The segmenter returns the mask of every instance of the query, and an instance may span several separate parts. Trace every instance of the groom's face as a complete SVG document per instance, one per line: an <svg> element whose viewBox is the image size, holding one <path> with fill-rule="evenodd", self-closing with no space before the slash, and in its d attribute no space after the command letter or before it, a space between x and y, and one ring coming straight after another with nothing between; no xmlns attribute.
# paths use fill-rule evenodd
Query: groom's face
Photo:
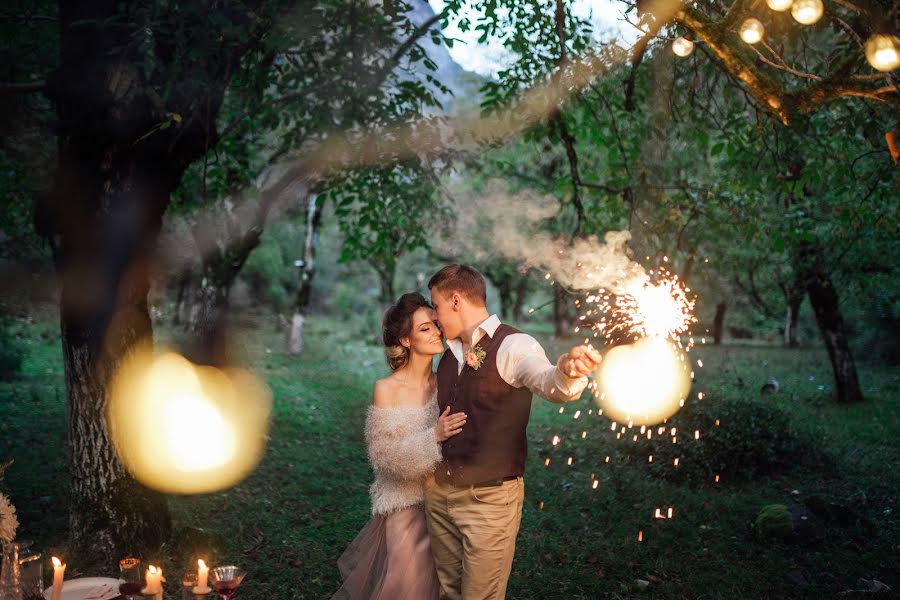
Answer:
<svg viewBox="0 0 900 600"><path fill-rule="evenodd" d="M459 338L462 333L462 329L460 321L460 313L455 307L454 294L446 295L438 288L431 288L431 303L434 308L435 318L443 334L446 339L454 339Z"/></svg>

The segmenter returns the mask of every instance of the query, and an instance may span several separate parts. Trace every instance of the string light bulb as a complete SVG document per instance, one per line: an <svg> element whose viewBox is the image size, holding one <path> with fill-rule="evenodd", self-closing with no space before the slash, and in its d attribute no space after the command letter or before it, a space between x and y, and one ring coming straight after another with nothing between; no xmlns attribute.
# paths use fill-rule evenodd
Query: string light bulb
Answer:
<svg viewBox="0 0 900 600"><path fill-rule="evenodd" d="M793 0L767 0L767 6L772 10L778 12L783 12L789 9L793 3Z"/></svg>
<svg viewBox="0 0 900 600"><path fill-rule="evenodd" d="M882 72L888 72L892 71L900 66L900 39L896 36L888 34L874 34L866 41L865 48L866 57L870 65L875 69Z"/></svg>
<svg viewBox="0 0 900 600"><path fill-rule="evenodd" d="M805 25L811 25L815 23L822 17L824 10L824 6L821 0L796 0L791 7L791 13L794 19L798 22Z"/></svg>
<svg viewBox="0 0 900 600"><path fill-rule="evenodd" d="M755 44L762 40L765 29L762 22L755 18L751 17L744 21L740 28L739 35L743 41L749 44Z"/></svg>
<svg viewBox="0 0 900 600"><path fill-rule="evenodd" d="M675 54L680 57L686 57L691 54L694 48L694 43L690 40L683 36L680 36L673 41L672 45L672 49Z"/></svg>

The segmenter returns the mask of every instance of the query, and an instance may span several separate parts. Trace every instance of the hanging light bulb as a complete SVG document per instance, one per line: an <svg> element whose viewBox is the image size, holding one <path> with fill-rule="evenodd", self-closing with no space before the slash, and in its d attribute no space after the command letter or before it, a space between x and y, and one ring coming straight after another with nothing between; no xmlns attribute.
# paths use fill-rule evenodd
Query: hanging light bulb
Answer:
<svg viewBox="0 0 900 600"><path fill-rule="evenodd" d="M798 0L792 4L791 13L794 19L800 23L806 25L810 25L815 23L822 17L824 10L824 6L821 0Z"/></svg>
<svg viewBox="0 0 900 600"><path fill-rule="evenodd" d="M754 44L762 40L765 30L763 25L757 18L750 17L745 20L741 26L739 34L743 41L749 44Z"/></svg>
<svg viewBox="0 0 900 600"><path fill-rule="evenodd" d="M790 8L793 3L793 0L767 0L767 4L770 9L777 12L783 12Z"/></svg>
<svg viewBox="0 0 900 600"><path fill-rule="evenodd" d="M675 54L680 57L685 57L691 54L695 44L690 40L683 36L680 36L673 41L672 45L672 49Z"/></svg>
<svg viewBox="0 0 900 600"><path fill-rule="evenodd" d="M874 34L867 41L865 45L865 51L866 57L869 63L874 69L884 72L890 72L900 66L900 38L894 35L886 34Z"/></svg>

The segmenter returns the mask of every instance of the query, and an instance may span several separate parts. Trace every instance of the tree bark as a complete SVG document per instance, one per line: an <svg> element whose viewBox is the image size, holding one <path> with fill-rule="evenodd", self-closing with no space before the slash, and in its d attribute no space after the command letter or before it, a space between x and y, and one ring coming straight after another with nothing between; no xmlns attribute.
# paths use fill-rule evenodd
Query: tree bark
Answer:
<svg viewBox="0 0 900 600"><path fill-rule="evenodd" d="M553 290L554 296L553 308L554 328L554 332L556 336L562 336L568 334L571 327L570 313L568 303L568 294L565 290L558 286L554 286Z"/></svg>
<svg viewBox="0 0 900 600"><path fill-rule="evenodd" d="M151 255L166 204L179 174L177 168L165 171L164 161L148 161L123 149L112 150L112 165L91 139L61 135L59 167L46 211L39 218L39 229L49 239L61 285L60 322L67 395L69 462L71 496L70 513L71 551L100 561L159 547L170 533L170 520L165 497L140 485L126 472L110 441L106 419L107 386L131 347L153 337L147 301Z"/></svg>
<svg viewBox="0 0 900 600"><path fill-rule="evenodd" d="M713 323L713 337L715 345L719 345L722 343L724 332L724 320L727 309L727 302L721 302L716 305L716 310Z"/></svg>
<svg viewBox="0 0 900 600"><path fill-rule="evenodd" d="M382 306L386 307L395 301L394 284L395 265L383 265L376 268L378 274L381 291L380 295Z"/></svg>
<svg viewBox="0 0 900 600"><path fill-rule="evenodd" d="M800 284L784 285L782 287L785 296L786 304L786 312L785 325L783 339L785 348L795 348L799 347L798 335L797 334L799 314L805 291L801 281Z"/></svg>
<svg viewBox="0 0 900 600"><path fill-rule="evenodd" d="M521 275L516 287L515 299L512 311L512 319L519 319L522 315L526 298L528 291L528 274L526 273Z"/></svg>
<svg viewBox="0 0 900 600"><path fill-rule="evenodd" d="M153 337L147 298L155 245L172 191L177 187L186 167L216 144L214 125L229 77L241 57L258 38L252 30L264 22L244 6L222 15L243 28L241 40L223 39L219 29L209 35L190 15L181 20L185 30L194 32L197 46L217 38L222 52L171 64L187 55L175 53L164 27L153 27L154 44L134 44L152 30L142 20L150 13L130 10L125 4L86 0L62 0L59 5L60 65L48 77L44 92L57 108L58 166L50 192L35 206L35 229L49 242L60 284L60 324L67 392L70 487L70 554L101 564L110 564L129 553L138 555L157 550L170 532L170 519L164 496L141 486L126 472L110 441L106 420L109 382L132 347ZM171 30L183 31L175 22L183 13L156 13L153 18L171 17ZM161 81L174 71L180 79Z"/></svg>
<svg viewBox="0 0 900 600"><path fill-rule="evenodd" d="M300 282L296 296L289 338L288 349L291 354L298 355L304 351L304 334L303 330L311 298L312 284L316 265L315 260L316 250L321 222L322 208L317 194L310 194L307 199L306 233L303 256L303 263L300 267Z"/></svg>
<svg viewBox="0 0 900 600"><path fill-rule="evenodd" d="M267 219L276 195L264 193L255 205L249 206L242 202L242 194L237 194L235 200L227 198L219 202L218 221L215 225L195 226L192 231L202 257L200 281L194 293L194 301L188 330L199 340L214 339L222 328L228 312L230 290L250 254L260 243Z"/></svg>
<svg viewBox="0 0 900 600"><path fill-rule="evenodd" d="M808 244L801 249L801 254L804 265L808 268L806 287L809 298L831 362L834 376L837 400L842 403L856 403L864 400L859 384L855 363L850 350L838 296L830 277L824 267L821 249Z"/></svg>
<svg viewBox="0 0 900 600"><path fill-rule="evenodd" d="M179 273L176 283L176 296L175 305L173 311L173 325L181 325L184 319L182 313L184 308L186 297L190 287L191 279L191 270L186 268Z"/></svg>

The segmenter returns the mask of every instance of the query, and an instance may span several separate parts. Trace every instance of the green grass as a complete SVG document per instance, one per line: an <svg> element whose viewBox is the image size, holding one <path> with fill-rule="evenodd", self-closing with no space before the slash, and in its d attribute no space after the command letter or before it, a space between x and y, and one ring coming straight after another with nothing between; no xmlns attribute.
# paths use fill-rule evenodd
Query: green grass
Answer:
<svg viewBox="0 0 900 600"><path fill-rule="evenodd" d="M854 586L857 578L878 579L896 589L900 584L896 563L898 466L900 455L898 408L900 380L896 371L860 364L866 404L842 407L829 398L830 368L823 352L754 346L699 347L695 352L704 362L695 389L707 392L707 403L722 398L759 399L759 387L773 376L782 384L780 393L764 398L790 414L793 428L812 439L832 460L828 471L802 466L762 480L682 483L654 479L645 465L624 462L626 442L616 441L605 418L586 414L594 405L585 398L564 408L537 399L532 412L525 506L508 598L828 598ZM340 585L336 559L368 519L370 470L366 462L362 429L372 381L387 372L380 349L366 342L372 334L346 322L323 318L310 320L307 352L300 359L283 354L284 340L271 317L257 316L248 321L241 352L274 391L275 403L271 440L261 466L241 485L221 494L170 499L175 525L216 529L225 538L220 558L247 566L249 573L241 599L328 598ZM2 485L18 507L24 524L20 537L34 538L41 548L64 548L67 502L65 455L65 400L59 343L54 321L48 318L17 328L28 349L20 378L0 384L0 457L17 459ZM847 507L877 524L877 534L862 538L854 529L831 526L823 543L807 546L756 539L751 526L761 506L772 503L800 503L813 495ZM540 338L552 356L575 340L551 341L543 324L525 326ZM671 520L654 520L654 508L672 506L676 512ZM651 581L645 590L638 589L637 579ZM557 448L551 445L553 434L563 438ZM592 489L592 472L601 483Z"/></svg>

